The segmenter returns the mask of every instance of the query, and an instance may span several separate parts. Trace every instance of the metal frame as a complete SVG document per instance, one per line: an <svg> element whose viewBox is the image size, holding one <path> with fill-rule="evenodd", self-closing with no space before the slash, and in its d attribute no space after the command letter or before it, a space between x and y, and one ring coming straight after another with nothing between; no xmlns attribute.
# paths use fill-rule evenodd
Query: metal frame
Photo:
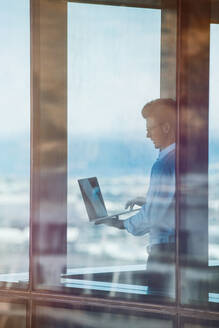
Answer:
<svg viewBox="0 0 219 328"><path fill-rule="evenodd" d="M47 192L46 194L47 200L53 204L57 201L61 207L61 214L66 221L66 207L62 205L66 198L66 182L64 177L67 171L66 162L67 149L66 144L66 109L67 89L66 78L67 70L66 33L65 20L66 16L67 0L31 0L31 106L32 110L31 125L31 188L30 239L30 277L28 290L0 288L1 301L15 302L23 302L28 305L27 312L27 327L31 327L36 304L58 304L68 306L78 306L82 309L91 306L98 308L100 310L109 307L113 310L125 312L134 311L138 313L165 315L172 318L175 327L183 327L184 322L197 319L202 320L207 319L214 322L219 319L219 314L217 305L213 310L206 307L206 303L203 307L199 305L190 307L181 303L181 268L180 256L181 246L180 222L182 198L181 191L182 155L181 148L184 137L181 124L186 105L184 92L190 72L185 72L184 65L189 62L192 64L192 58L183 50L188 40L183 33L189 33L189 27L186 22L187 6L191 0L177 0L177 40L176 63L176 76L171 80L176 82L176 97L178 110L177 143L177 165L176 169L177 193L176 218L176 303L172 305L166 305L150 303L124 301L120 300L107 300L95 297L85 297L73 295L68 295L43 289L39 290L35 288L36 281L32 280L36 271L35 259L38 255L36 245L39 241L39 234L35 231L41 205L40 192L43 180L46 186L50 186L47 191L52 193L52 200ZM54 54L55 61L64 68L60 71L56 72L50 77L44 75L42 81L40 76L43 60L47 66L46 51L39 46L42 39L42 33L46 33L47 27L40 16L40 5L46 5L48 9L57 5L57 14L60 9L63 15L60 19L59 32L55 45L64 50ZM45 97L40 94L43 88L49 90L49 82L58 79L63 88L57 96L58 104L53 103L55 110L62 121L63 131L55 131L51 138L56 138L56 133L63 146L58 148L60 152L57 157L57 146L55 152L55 165L50 161L44 161L45 141L48 136L44 135L51 121L46 121L45 110L51 119L53 115L47 106ZM148 8L161 8L161 1L145 0L92 0L82 1L78 0L73 2L115 5ZM54 187L54 178L62 187L62 192L57 194L50 187ZM200 0L203 10L209 0ZM54 161L53 151L45 154ZM56 165L63 169L61 176L56 169ZM194 99L194 111L196 111L198 100ZM207 104L202 108L203 116L207 117L205 112ZM60 255L65 256L66 249L62 249ZM167 9L173 0L167 0ZM206 84L205 98L209 88ZM57 18L54 11L51 19ZM40 213L42 217L45 213L42 209ZM41 15L46 15L45 11L41 11ZM187 121L186 129L190 128ZM67 237L62 233L63 239ZM213 22L217 21L214 16ZM203 167L204 173L207 168ZM46 175L42 174L45 169ZM63 30L60 32L60 25ZM48 56L53 56L50 52ZM206 148L204 156L206 157Z"/></svg>
<svg viewBox="0 0 219 328"><path fill-rule="evenodd" d="M97 4L117 6L136 7L141 8L160 9L162 8L163 4L163 0L136 0L138 1L130 0L88 0L82 1L84 0L75 0L77 1L71 0L65 0L63 1L80 3L91 4Z"/></svg>

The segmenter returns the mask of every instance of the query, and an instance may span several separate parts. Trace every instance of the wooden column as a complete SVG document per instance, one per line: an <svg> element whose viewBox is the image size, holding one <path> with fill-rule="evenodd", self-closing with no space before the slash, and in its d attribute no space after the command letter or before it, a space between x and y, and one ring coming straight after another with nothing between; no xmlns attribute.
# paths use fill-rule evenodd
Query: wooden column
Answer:
<svg viewBox="0 0 219 328"><path fill-rule="evenodd" d="M32 128L31 161L31 226L32 230L31 239L31 282L33 289L56 285L60 284L60 274L65 271L67 250L67 178L67 2L62 0L31 0L31 93Z"/></svg>
<svg viewBox="0 0 219 328"><path fill-rule="evenodd" d="M161 19L161 71L160 94L161 98L169 98L176 99L176 64L177 34L177 8L175 0L162 0Z"/></svg>
<svg viewBox="0 0 219 328"><path fill-rule="evenodd" d="M180 41L179 48L180 52L179 63L179 91L178 95L179 109L179 120L180 124L179 135L179 183L179 211L180 233L179 238L180 261L181 271L180 278L181 304L207 304L208 298L208 278L207 274L208 264L208 114L209 92L209 53L210 31L210 3L206 0L192 1L194 0L183 0L179 2L181 6L180 17L179 35Z"/></svg>

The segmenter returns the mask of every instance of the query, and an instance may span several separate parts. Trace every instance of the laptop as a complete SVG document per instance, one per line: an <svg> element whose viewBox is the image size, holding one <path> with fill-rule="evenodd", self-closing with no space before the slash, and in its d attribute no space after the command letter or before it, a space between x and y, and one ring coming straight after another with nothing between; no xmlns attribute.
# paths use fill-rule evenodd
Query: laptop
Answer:
<svg viewBox="0 0 219 328"><path fill-rule="evenodd" d="M95 222L99 220L108 219L118 215L120 215L137 211L141 208L120 212L109 216L108 214L100 188L98 181L96 177L90 177L92 178L79 179L78 181L82 196L90 222Z"/></svg>

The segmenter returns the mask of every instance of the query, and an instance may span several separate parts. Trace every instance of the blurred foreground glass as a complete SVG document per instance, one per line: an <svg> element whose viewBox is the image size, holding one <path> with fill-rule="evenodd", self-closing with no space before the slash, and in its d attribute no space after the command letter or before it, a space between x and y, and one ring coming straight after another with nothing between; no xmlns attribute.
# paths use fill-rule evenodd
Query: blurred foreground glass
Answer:
<svg viewBox="0 0 219 328"><path fill-rule="evenodd" d="M161 29L163 40L168 37L168 29L161 28L161 10L70 3L68 7L68 217L67 240L67 272L61 280L65 287L74 288L74 293L122 298L139 299L149 296L157 297L159 303L163 296L173 300L175 296L174 274L174 263L165 263L155 270L166 273L168 291L156 290L149 291L146 274L146 266L148 255L148 234L136 237L124 230L120 230L104 225L95 225L89 221L77 180L90 177L97 177L99 182L94 188L100 196L100 187L109 216L123 211L127 201L139 196L145 197L149 185L151 168L159 154L150 141L146 142L145 120L141 117L141 109L147 102L160 97L161 79ZM172 61L167 50L163 64L164 68ZM167 258L171 256L170 252L175 250L167 251ZM168 273L169 267L172 272L171 279ZM159 286L159 277L156 282ZM126 214L122 218L130 216Z"/></svg>
<svg viewBox="0 0 219 328"><path fill-rule="evenodd" d="M29 211L30 169L30 90L29 80L30 78L29 65L30 60L29 51L30 46L29 37L29 0L9 0L1 2L0 21L1 56L0 67L1 74L0 81L1 96L0 103L1 110L0 131L0 145L1 151L0 174L0 251L1 255L0 274L0 284L9 287L15 282L20 284L19 287L24 287L28 280L29 260Z"/></svg>
<svg viewBox="0 0 219 328"><path fill-rule="evenodd" d="M70 306L49 306L45 305L43 306L37 305L34 320L34 327L39 328L56 328L60 327L65 328L71 327L90 328L134 328L160 328L158 327L166 328L170 328L174 327L173 321L170 317L156 314L156 315L149 314L131 313L127 314L120 310L119 313L108 308L109 309L90 307L86 307L84 310L80 308L81 309L74 308Z"/></svg>
<svg viewBox="0 0 219 328"><path fill-rule="evenodd" d="M217 321L216 323L208 324L207 323L201 324L194 324L188 323L190 324L184 324L183 328L214 328L218 327L218 323L219 324Z"/></svg>
<svg viewBox="0 0 219 328"><path fill-rule="evenodd" d="M3 328L25 328L26 326L26 305L24 304L8 303L4 302L0 302L0 327Z"/></svg>
<svg viewBox="0 0 219 328"><path fill-rule="evenodd" d="M185 322L184 323L182 326L184 328L215 328L219 327L219 323L218 321L208 320L189 319L184 319Z"/></svg>

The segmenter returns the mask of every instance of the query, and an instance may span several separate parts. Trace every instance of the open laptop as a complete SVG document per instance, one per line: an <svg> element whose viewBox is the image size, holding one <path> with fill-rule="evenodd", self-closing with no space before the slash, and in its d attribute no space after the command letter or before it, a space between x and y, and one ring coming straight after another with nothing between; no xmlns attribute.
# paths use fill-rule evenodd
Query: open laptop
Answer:
<svg viewBox="0 0 219 328"><path fill-rule="evenodd" d="M117 213L113 213L115 214L109 216L107 212L103 197L100 188L98 181L96 177L90 177L92 178L79 179L78 181L79 185L85 205L88 216L90 221L96 221L104 219L108 219L117 215L120 215L140 210L138 209L125 211Z"/></svg>

